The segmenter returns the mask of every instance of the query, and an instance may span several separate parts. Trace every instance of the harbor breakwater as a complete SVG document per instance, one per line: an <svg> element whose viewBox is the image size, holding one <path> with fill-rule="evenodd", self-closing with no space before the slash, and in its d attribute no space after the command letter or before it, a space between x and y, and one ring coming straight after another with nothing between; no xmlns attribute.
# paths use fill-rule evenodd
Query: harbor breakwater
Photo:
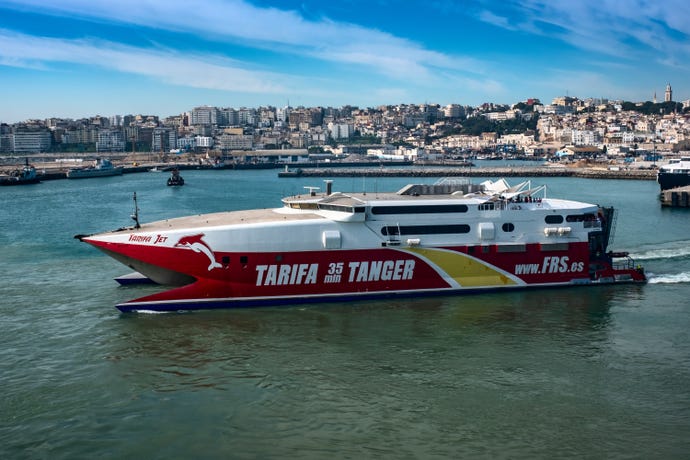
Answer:
<svg viewBox="0 0 690 460"><path fill-rule="evenodd" d="M615 170L591 168L520 167L479 167L467 168L447 167L415 168L334 168L298 169L279 172L278 176L283 178L290 177L456 177L574 177L600 179L656 180L656 170L638 169L627 169Z"/></svg>
<svg viewBox="0 0 690 460"><path fill-rule="evenodd" d="M154 163L134 166L124 165L124 174L147 172L154 168L165 171L175 168L182 170L198 169L209 170L238 169L279 169L278 177L438 177L573 177L602 179L656 180L656 170L636 168L624 169L615 169L584 167L515 166L481 166L475 167L441 166L412 166L408 167L374 166L342 166L314 167L310 165L303 168L295 165L294 169L284 170L285 165L256 165L215 167L207 164L189 163ZM35 164L40 180L66 179L67 167L57 167L53 164Z"/></svg>

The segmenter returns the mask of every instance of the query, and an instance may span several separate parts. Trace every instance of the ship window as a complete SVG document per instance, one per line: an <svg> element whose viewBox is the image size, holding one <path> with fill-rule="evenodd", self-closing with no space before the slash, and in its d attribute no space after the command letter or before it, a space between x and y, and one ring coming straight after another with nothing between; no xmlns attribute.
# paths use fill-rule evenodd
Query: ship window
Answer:
<svg viewBox="0 0 690 460"><path fill-rule="evenodd" d="M371 214L418 214L441 213L464 213L468 211L467 205L461 204L454 204L452 205L419 205L397 206L376 206L371 208Z"/></svg>
<svg viewBox="0 0 690 460"><path fill-rule="evenodd" d="M547 215L545 218L545 223L550 224L559 224L563 222L563 216L559 215Z"/></svg>
<svg viewBox="0 0 690 460"><path fill-rule="evenodd" d="M569 222L579 222L592 221L596 220L596 216L592 213L588 213L586 214L570 215L566 216L566 221Z"/></svg>
<svg viewBox="0 0 690 460"><path fill-rule="evenodd" d="M290 207L294 209L310 210L317 209L318 207L317 203L311 202L292 202L291 204L290 202Z"/></svg>
<svg viewBox="0 0 690 460"><path fill-rule="evenodd" d="M526 252L526 245L524 244L509 244L507 245L497 245L496 248L497 252L501 253L514 252Z"/></svg>
<svg viewBox="0 0 690 460"><path fill-rule="evenodd" d="M222 264L227 265L230 263L230 257L228 256L223 256L221 259Z"/></svg>
<svg viewBox="0 0 690 460"><path fill-rule="evenodd" d="M502 230L505 232L513 232L515 228L513 223L504 223L502 226Z"/></svg>
<svg viewBox="0 0 690 460"><path fill-rule="evenodd" d="M566 216L566 222L583 222L585 228L600 227L600 222L596 215L592 213L585 213L587 214L570 215Z"/></svg>
<svg viewBox="0 0 690 460"><path fill-rule="evenodd" d="M566 251L570 248L568 243L543 243L541 244L540 245L540 250L544 252L549 251Z"/></svg>
<svg viewBox="0 0 690 460"><path fill-rule="evenodd" d="M248 262L248 256L240 256L240 263L243 264L247 264Z"/></svg>
<svg viewBox="0 0 690 460"><path fill-rule="evenodd" d="M381 233L386 236L391 235L408 235L431 234L445 234L470 233L470 226L465 224L456 224L454 225L427 225L405 226L382 226Z"/></svg>

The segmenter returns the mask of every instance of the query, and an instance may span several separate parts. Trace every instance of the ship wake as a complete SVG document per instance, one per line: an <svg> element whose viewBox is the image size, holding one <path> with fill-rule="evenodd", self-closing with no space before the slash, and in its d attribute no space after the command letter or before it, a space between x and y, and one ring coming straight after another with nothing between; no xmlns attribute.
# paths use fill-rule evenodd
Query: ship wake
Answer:
<svg viewBox="0 0 690 460"><path fill-rule="evenodd" d="M690 258L690 241L675 241L677 242L666 243L658 245L653 248L639 250L638 252L632 253L630 255L635 261L648 260L681 259Z"/></svg>
<svg viewBox="0 0 690 460"><path fill-rule="evenodd" d="M650 274L648 280L648 284L673 284L690 283L690 272L683 272L676 274L658 274L660 275Z"/></svg>

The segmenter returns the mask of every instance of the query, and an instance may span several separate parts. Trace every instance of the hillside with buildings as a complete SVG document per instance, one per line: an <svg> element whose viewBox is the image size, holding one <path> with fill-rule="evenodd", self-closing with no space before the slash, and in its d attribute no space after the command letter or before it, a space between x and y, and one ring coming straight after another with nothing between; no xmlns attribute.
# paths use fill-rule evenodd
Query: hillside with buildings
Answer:
<svg viewBox="0 0 690 460"><path fill-rule="evenodd" d="M690 101L673 103L671 88L668 84L664 102L650 101L639 103L559 96L548 104L532 99L509 105L486 104L476 107L458 105L404 104L365 108L351 107L290 107L228 108L201 106L179 115L162 118L152 115L98 116L76 120L55 118L0 125L0 157L18 157L41 153L79 155L96 155L138 153L164 158L170 155L187 153L202 154L211 159L238 162L253 162L279 159L283 162L301 161L310 155L323 156L371 155L381 158L439 161L482 155L486 157L565 158L579 157L615 159L667 154L689 149Z"/></svg>

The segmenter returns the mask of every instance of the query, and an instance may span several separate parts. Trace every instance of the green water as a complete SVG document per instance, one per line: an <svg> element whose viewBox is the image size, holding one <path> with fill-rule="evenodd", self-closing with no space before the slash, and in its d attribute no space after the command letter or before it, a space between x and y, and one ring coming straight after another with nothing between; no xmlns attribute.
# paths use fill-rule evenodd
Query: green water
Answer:
<svg viewBox="0 0 690 460"><path fill-rule="evenodd" d="M660 209L654 182L554 178L532 182L549 184L549 195L616 206L620 210L613 250L629 250L651 275L648 285L538 290L474 296L167 314L120 314L113 305L154 291L156 287L120 287L111 279L129 270L71 236L129 225L132 192L137 190L142 221L209 211L279 206L281 195L301 192L304 185L321 185L319 179L276 179L277 171L182 171L187 185L181 188L165 187L166 174L145 173L81 181L57 181L0 190L0 389L0 458L369 458L688 458L690 435L690 211ZM336 179L334 190L397 189L410 179L358 179Z"/></svg>

